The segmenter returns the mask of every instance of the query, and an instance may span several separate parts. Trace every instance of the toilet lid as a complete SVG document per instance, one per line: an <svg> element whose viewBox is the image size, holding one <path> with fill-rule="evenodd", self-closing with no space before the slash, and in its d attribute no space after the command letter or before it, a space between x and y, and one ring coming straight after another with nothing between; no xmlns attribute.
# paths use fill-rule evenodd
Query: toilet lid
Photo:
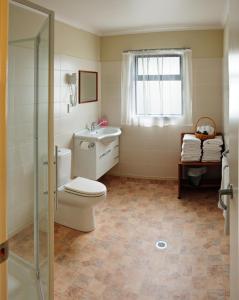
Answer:
<svg viewBox="0 0 239 300"><path fill-rule="evenodd" d="M64 186L66 191L70 192L84 196L92 196L92 197L96 196L100 196L106 193L106 186L103 184L97 181L92 180L80 177L77 177L68 183Z"/></svg>

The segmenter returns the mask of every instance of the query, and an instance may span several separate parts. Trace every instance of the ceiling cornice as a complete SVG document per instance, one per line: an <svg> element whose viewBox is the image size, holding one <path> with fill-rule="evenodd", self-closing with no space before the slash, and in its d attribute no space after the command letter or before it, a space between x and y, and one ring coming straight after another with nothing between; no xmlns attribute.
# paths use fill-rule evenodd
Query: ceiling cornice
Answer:
<svg viewBox="0 0 239 300"><path fill-rule="evenodd" d="M187 25L183 26L181 25L165 26L147 27L133 28L124 30L114 31L109 31L101 32L97 30L92 29L91 27L87 27L82 25L76 25L74 22L63 19L59 17L56 17L56 20L79 30L85 31L96 35L100 37L109 36L123 35L134 34L146 33L159 32L180 31L201 30L215 30L222 29L224 28L224 24L211 25L193 25L191 26Z"/></svg>
<svg viewBox="0 0 239 300"><path fill-rule="evenodd" d="M222 29L225 27L221 24L217 24L219 25L205 25L185 26L180 25L178 26L167 26L169 27L161 26L149 28L138 28L125 30L119 31L111 31L102 33L101 36L112 36L119 35L136 34L145 33L160 32L179 31L201 30L215 30Z"/></svg>

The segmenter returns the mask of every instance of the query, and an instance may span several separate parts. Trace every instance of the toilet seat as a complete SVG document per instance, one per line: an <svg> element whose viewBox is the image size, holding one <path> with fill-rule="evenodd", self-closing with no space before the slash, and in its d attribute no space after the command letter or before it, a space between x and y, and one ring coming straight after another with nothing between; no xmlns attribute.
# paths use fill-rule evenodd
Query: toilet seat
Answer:
<svg viewBox="0 0 239 300"><path fill-rule="evenodd" d="M88 179L80 177L77 177L68 183L64 185L64 190L69 193L85 197L99 197L105 194L106 192L106 187L102 183Z"/></svg>

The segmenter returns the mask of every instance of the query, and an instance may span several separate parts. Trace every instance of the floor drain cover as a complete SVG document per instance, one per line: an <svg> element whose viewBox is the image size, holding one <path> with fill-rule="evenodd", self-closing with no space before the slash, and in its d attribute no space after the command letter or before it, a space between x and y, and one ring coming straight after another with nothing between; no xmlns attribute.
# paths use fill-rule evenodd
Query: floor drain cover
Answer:
<svg viewBox="0 0 239 300"><path fill-rule="evenodd" d="M157 248L163 250L161 249L166 249L167 247L167 242L165 241L160 240L156 242L156 246Z"/></svg>

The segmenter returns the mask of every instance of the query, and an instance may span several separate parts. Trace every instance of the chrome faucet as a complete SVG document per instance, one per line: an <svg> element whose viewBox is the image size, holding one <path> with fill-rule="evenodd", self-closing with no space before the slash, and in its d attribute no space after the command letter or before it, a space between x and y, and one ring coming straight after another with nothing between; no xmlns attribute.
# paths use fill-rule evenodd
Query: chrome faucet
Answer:
<svg viewBox="0 0 239 300"><path fill-rule="evenodd" d="M89 131L92 132L98 128L99 127L100 127L103 122L98 123L94 121L94 123L93 121L89 127L87 123L86 126L85 128Z"/></svg>
<svg viewBox="0 0 239 300"><path fill-rule="evenodd" d="M89 130L93 131L99 126L101 125L96 123L98 122L92 122L91 125L91 129Z"/></svg>
<svg viewBox="0 0 239 300"><path fill-rule="evenodd" d="M91 129L89 130L93 131L100 127L104 122L103 121L99 123L95 122L92 122L91 125Z"/></svg>

